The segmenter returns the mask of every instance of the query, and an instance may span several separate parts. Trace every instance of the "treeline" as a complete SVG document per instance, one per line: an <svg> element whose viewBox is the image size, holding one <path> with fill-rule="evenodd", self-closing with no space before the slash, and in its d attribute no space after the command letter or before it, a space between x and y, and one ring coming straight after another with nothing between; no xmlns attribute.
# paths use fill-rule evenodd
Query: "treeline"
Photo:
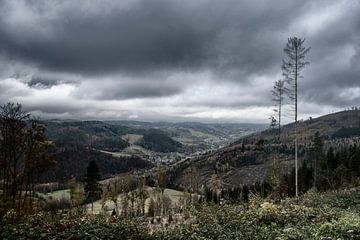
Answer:
<svg viewBox="0 0 360 240"><path fill-rule="evenodd" d="M303 160L298 170L298 181L299 193L305 193L311 189L318 191L322 191L333 190L346 187L360 185L360 146L355 144L345 147L338 148L330 147L326 150L324 148L324 141L320 134L316 133L310 147L303 151ZM296 196L295 181L295 168L288 172L282 171L278 165L273 165L269 171L265 179L252 185L244 185L237 187L225 188L219 184L215 184L210 180L204 189L204 197L207 202L218 203L224 201L228 203L247 203L249 199L249 194L255 194L265 198L270 198L274 200L278 200L286 196ZM284 145L279 145L277 151L281 153L286 153L292 150Z"/></svg>
<svg viewBox="0 0 360 240"><path fill-rule="evenodd" d="M325 137L321 136L318 131L314 136L310 145L304 150L303 159L298 171L298 185L300 193L304 193L311 189L318 191L334 190L339 188L358 185L360 182L360 146L356 144L348 145L343 145L340 147L335 147L328 143L331 146L325 149L324 142ZM295 185L295 168L290 173L286 173L280 177L279 186L289 196L293 196L296 194Z"/></svg>
<svg viewBox="0 0 360 240"><path fill-rule="evenodd" d="M333 138L347 138L356 136L360 136L360 128L341 128L332 135Z"/></svg>
<svg viewBox="0 0 360 240"><path fill-rule="evenodd" d="M209 203L222 204L226 202L232 204L244 203L248 203L250 198L250 194L261 196L259 197L265 198L272 194L272 189L271 185L266 181L261 182L257 182L252 185L246 185L225 189L217 190L209 187L205 187L204 192L204 200Z"/></svg>
<svg viewBox="0 0 360 240"><path fill-rule="evenodd" d="M309 150L299 170L299 191L303 193L312 188L319 191L333 190L336 189L349 186L357 186L360 182L360 145L355 144L338 148L330 147L326 150L324 148L324 139L318 132L314 135L312 146ZM294 184L295 176L295 170L292 170L291 173L282 176L282 185L287 186L287 194L291 196L295 194Z"/></svg>

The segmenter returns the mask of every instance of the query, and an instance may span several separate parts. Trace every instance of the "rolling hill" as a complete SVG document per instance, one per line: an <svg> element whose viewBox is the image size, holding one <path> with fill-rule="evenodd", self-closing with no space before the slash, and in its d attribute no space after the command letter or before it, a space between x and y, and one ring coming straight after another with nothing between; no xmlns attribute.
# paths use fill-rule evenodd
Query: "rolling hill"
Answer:
<svg viewBox="0 0 360 240"><path fill-rule="evenodd" d="M57 162L56 166L48 171L39 178L39 182L44 183L51 182L66 183L70 178L75 177L78 181L82 181L86 173L86 169L90 161L95 161L99 167L100 172L102 179L108 178L123 173L130 172L136 170L143 170L152 168L154 164L137 156L114 156L110 154L94 150L91 150L84 147L75 147L69 148L62 148L58 149L55 155L56 161Z"/></svg>
<svg viewBox="0 0 360 240"><path fill-rule="evenodd" d="M293 167L293 151L294 124L292 123L282 127L281 143L278 143L277 129L270 129L249 135L239 139L231 144L214 152L211 152L199 157L190 158L183 162L176 163L169 167L169 173L171 176L171 180L175 186L180 187L183 185L187 178L192 177L196 183L198 187L207 185L214 175L219 179L224 187L232 187L244 184L253 184L257 181L261 181L265 179L268 171L275 160L278 161L283 172L289 172ZM325 150L332 146L337 149L355 144L360 145L359 131L360 123L360 110L350 110L327 115L321 117L300 122L298 126L299 138L299 155L300 161L304 160L311 161L311 157L308 153L311 147L311 142L316 132L320 132L325 142ZM278 151L274 151L275 147Z"/></svg>
<svg viewBox="0 0 360 240"><path fill-rule="evenodd" d="M75 146L73 145L90 147L94 149L112 152L119 152L130 146L130 142L124 137L129 134L134 134L142 136L141 140L133 144L141 146L147 149L161 152L178 151L182 146L181 144L172 139L163 131L156 129L150 129L131 126L125 126L116 124L112 124L99 121L68 121L64 122L60 121L46 121L47 129L47 136L58 146Z"/></svg>
<svg viewBox="0 0 360 240"><path fill-rule="evenodd" d="M326 115L313 119L309 119L305 121L299 121L297 129L299 135L298 142L305 144L309 142L318 130L325 139L341 138L348 137L360 136L360 110L349 110L347 111L343 111ZM269 141L273 141L277 134L275 129L270 129L264 131L253 134L245 138L235 142L235 145L244 141L253 142L262 139ZM293 141L294 124L292 123L282 127L281 142L288 143Z"/></svg>
<svg viewBox="0 0 360 240"><path fill-rule="evenodd" d="M158 123L127 121L74 121L50 120L44 122L47 127L47 137L55 143L57 149L56 154L57 166L52 170L42 176L41 181L55 181L62 182L71 177L75 177L81 179L85 173L86 167L91 160L95 160L99 166L103 177L110 177L118 174L135 170L147 169L153 166L152 161L171 158L178 159L178 152L185 156L190 153L218 147L236 136L254 132L263 125L225 124L181 123ZM231 133L233 134L231 137L227 136Z"/></svg>

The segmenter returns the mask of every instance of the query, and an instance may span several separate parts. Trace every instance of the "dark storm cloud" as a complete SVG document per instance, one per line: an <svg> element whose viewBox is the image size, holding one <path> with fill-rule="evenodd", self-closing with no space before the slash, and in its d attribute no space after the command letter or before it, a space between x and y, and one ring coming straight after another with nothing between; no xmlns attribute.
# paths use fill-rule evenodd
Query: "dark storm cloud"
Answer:
<svg viewBox="0 0 360 240"><path fill-rule="evenodd" d="M299 84L299 96L304 103L333 107L337 109L356 104L360 98L360 2L341 0L298 1L278 0L274 1L234 0L186 0L182 1L170 0L106 0L102 1L88 0L80 1L16 0L0 1L0 101L31 99L32 95L38 100L30 102L31 109L46 113L63 114L82 116L98 115L103 102L135 100L131 109L126 109L126 114L133 115L132 110L155 108L163 108L161 115L170 117L199 113L206 118L220 109L230 109L229 116L234 109L249 109L247 114L259 116L251 112L251 108L260 108L267 114L264 109L272 109L270 92L273 82L281 77L281 60L284 56L282 50L288 37L295 35L307 38L306 45L313 47L307 58L311 63L303 73L305 77ZM44 104L43 100L59 95L54 104ZM109 116L119 110L111 106L104 114ZM143 116L149 116L150 112L142 112ZM88 109L95 104L93 112Z"/></svg>
<svg viewBox="0 0 360 240"><path fill-rule="evenodd" d="M360 15L358 14L360 9L360 2L352 5L352 11L348 10L343 17L330 23L319 31L314 34L307 40L307 44L313 46L307 59L310 59L310 65L305 72L305 77L302 88L303 96L309 101L319 104L327 104L336 107L345 107L358 104L360 96L360 63Z"/></svg>
<svg viewBox="0 0 360 240"><path fill-rule="evenodd" d="M14 1L22 5L22 13L16 3L9 1L3 4L1 13L0 42L1 50L13 58L36 63L45 68L85 74L122 70L136 72L152 69L191 68L206 67L210 64L224 71L229 68L242 68L238 71L244 74L262 71L278 61L279 51L274 46L281 46L279 32L288 27L289 19L298 16L306 4L282 2L275 4L266 1L261 5L246 1L240 3L234 0L218 1L201 1L195 4L191 1L139 0L127 5L121 1L91 1L83 6L76 1L59 2L53 1ZM9 23L9 16L13 13L14 20ZM102 7L108 3L109 9ZM293 13L291 9L298 9Z"/></svg>
<svg viewBox="0 0 360 240"><path fill-rule="evenodd" d="M6 22L6 12L11 12L11 6L4 7L2 12L1 45L4 52L16 58L28 61L34 61L44 68L85 73L101 73L120 69L132 71L142 71L147 68L170 67L195 64L201 58L203 42L213 34L210 26L204 26L208 29L199 29L199 25L193 25L192 20L186 18L182 15L186 10L179 5L165 1L140 1L125 9L121 9L121 3L113 5L111 10L102 10L101 6L103 2L94 2L94 5L82 8L77 1L72 1L70 5L62 4L58 6L53 6L40 1L26 3L27 11L31 11L38 18L32 27L36 31L25 31L18 35L13 26L8 26ZM60 7L58 18L48 20L47 7ZM177 6L182 8L177 10Z"/></svg>

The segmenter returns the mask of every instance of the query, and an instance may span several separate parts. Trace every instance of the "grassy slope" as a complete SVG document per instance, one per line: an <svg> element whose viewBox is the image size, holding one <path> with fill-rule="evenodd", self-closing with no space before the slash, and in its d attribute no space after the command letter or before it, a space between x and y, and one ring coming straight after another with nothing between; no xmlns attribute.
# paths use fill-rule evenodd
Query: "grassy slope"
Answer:
<svg viewBox="0 0 360 240"><path fill-rule="evenodd" d="M39 196L45 199L53 199L57 200L64 199L70 199L70 191L69 189L65 189L63 190L58 190L44 194L42 193L37 193Z"/></svg>
<svg viewBox="0 0 360 240"><path fill-rule="evenodd" d="M139 218L123 219L119 217L108 218L103 215L83 216L58 215L56 217L42 213L27 217L21 221L15 223L11 221L11 214L6 215L0 222L0 231L2 239L139 239L252 239L297 239L301 240L312 239L360 239L360 188L350 190L322 193L308 193L296 199L287 199L278 204L267 202L255 196L250 197L250 203L246 205L227 205L223 206L205 205L197 208L192 211L197 220L191 225L180 225L174 230L157 232L151 235L147 233L148 218Z"/></svg>

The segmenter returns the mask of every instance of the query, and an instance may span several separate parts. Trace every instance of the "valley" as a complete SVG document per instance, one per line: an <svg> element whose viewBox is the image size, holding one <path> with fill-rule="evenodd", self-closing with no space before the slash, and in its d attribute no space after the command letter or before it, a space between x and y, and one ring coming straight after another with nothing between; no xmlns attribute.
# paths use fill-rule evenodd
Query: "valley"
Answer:
<svg viewBox="0 0 360 240"><path fill-rule="evenodd" d="M76 168L68 168L70 162L74 167L75 161L79 164L85 164L92 160L96 160L101 167L103 177L107 177L116 175L116 170L107 168L114 164L118 165L122 163L129 168L120 170L118 174L135 169L140 170L144 167L155 165L159 163L166 164L171 164L212 152L244 136L264 129L266 125L246 124L214 124L192 123L159 123L119 121L109 121L105 122L95 121L60 121L50 120L43 123L47 126L47 135L59 149L59 161L57 170L52 175L63 176L65 171L70 171L66 176L74 175L79 178L86 173L82 171L73 172ZM57 177L47 177L43 179L54 181L63 181ZM127 159L138 159L139 164ZM108 164L100 159L107 159ZM56 172L62 172L62 174L56 174ZM122 162L117 163L117 159ZM48 172L47 176L52 176Z"/></svg>
<svg viewBox="0 0 360 240"><path fill-rule="evenodd" d="M75 162L82 154L86 160L83 164L93 159L99 164L103 178L110 178L129 173L138 176L145 176L151 179L156 177L158 163L166 169L168 176L169 187L182 189L190 174L196 184L197 188L206 186L214 174L218 177L222 187L229 188L244 185L248 185L264 181L273 165L275 160L283 173L290 173L294 166L292 139L293 124L283 125L280 144L277 139L276 129L268 129L263 125L239 124L166 123L124 122L59 122L50 121L46 122L49 129L47 135L64 150L59 156L66 155L64 162ZM321 117L300 122L298 128L300 161L311 165L310 154L315 133L320 131L324 140L324 151L328 151L330 147L337 152L349 145L360 145L360 135L358 130L360 125L360 110L352 110L332 114ZM69 171L68 176L74 175L66 163L57 170L63 173ZM75 175L80 180L85 172L78 171ZM110 167L121 163L123 167L118 168ZM53 181L60 180L56 178L49 178ZM71 144L72 138L77 144ZM63 139L64 135L70 139ZM68 155L68 151L73 153Z"/></svg>

